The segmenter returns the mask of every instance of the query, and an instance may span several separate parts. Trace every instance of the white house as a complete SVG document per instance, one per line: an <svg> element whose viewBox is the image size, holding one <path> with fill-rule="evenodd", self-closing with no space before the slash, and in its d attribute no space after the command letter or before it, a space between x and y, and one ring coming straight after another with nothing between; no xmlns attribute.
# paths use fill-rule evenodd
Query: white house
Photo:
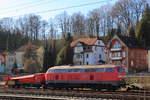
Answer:
<svg viewBox="0 0 150 100"><path fill-rule="evenodd" d="M105 49L105 45L102 40L100 40L97 38L82 38L78 39L74 41L71 43L71 47L73 47L74 52L73 61L74 65L94 65L101 64L105 63L106 59Z"/></svg>

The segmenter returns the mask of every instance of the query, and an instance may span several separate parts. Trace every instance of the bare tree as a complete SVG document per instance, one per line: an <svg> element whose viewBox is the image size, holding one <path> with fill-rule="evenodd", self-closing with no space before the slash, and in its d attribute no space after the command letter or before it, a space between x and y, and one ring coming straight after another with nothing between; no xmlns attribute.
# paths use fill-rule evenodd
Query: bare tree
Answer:
<svg viewBox="0 0 150 100"><path fill-rule="evenodd" d="M66 12L64 12L64 13L57 16L56 15L57 22L61 31L63 39L64 37L65 39L66 34L71 31L69 30L71 29L70 26L70 18Z"/></svg>
<svg viewBox="0 0 150 100"><path fill-rule="evenodd" d="M84 14L83 16L80 12L78 13L74 13L71 17L72 31L73 35L77 38L80 37L84 37L85 35L85 19Z"/></svg>
<svg viewBox="0 0 150 100"><path fill-rule="evenodd" d="M47 21L43 20L41 22L41 35L45 41L46 40L46 36L47 38L46 34L48 26L48 25Z"/></svg>
<svg viewBox="0 0 150 100"><path fill-rule="evenodd" d="M100 10L99 9L95 9L88 14L89 16L89 17L87 21L87 23L88 21L87 26L90 26L88 28L90 33L91 31L93 35L94 36L99 37L100 27Z"/></svg>
<svg viewBox="0 0 150 100"><path fill-rule="evenodd" d="M144 8L145 5L147 0L119 0L113 7L111 14L114 19L115 19L115 23L116 25L120 24L121 27L125 34L126 32L127 34L127 32L128 27L131 23L134 27L137 22L138 21L139 21L141 15L142 15Z"/></svg>
<svg viewBox="0 0 150 100"><path fill-rule="evenodd" d="M33 16L32 14L28 16L27 23L29 27L29 35L32 40L37 40L39 36L39 32L41 27L41 22L40 18L41 20L40 16L34 15Z"/></svg>
<svg viewBox="0 0 150 100"><path fill-rule="evenodd" d="M52 20L52 18L49 22L49 30L50 38L52 39L56 39L57 35L56 36L57 32L57 25L55 25L55 24Z"/></svg>

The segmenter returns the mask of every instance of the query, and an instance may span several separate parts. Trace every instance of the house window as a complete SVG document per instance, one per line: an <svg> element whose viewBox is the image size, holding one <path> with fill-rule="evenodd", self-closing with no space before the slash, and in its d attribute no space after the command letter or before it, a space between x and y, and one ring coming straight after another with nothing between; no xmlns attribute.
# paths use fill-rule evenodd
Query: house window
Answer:
<svg viewBox="0 0 150 100"><path fill-rule="evenodd" d="M80 66L82 64L80 61Z"/></svg>
<svg viewBox="0 0 150 100"><path fill-rule="evenodd" d="M101 47L102 53L104 51L103 47L102 49Z"/></svg>
<svg viewBox="0 0 150 100"><path fill-rule="evenodd" d="M101 58L101 53L99 56L100 60Z"/></svg>
<svg viewBox="0 0 150 100"><path fill-rule="evenodd" d="M125 52L124 50L122 53L123 57L126 57Z"/></svg>
<svg viewBox="0 0 150 100"><path fill-rule="evenodd" d="M87 59L89 57L88 53L87 55Z"/></svg>
<svg viewBox="0 0 150 100"><path fill-rule="evenodd" d="M96 52L97 48L95 45L95 50Z"/></svg>
<svg viewBox="0 0 150 100"><path fill-rule="evenodd" d="M13 60L13 57L10 57L9 60L9 62L13 62L14 58Z"/></svg>
<svg viewBox="0 0 150 100"><path fill-rule="evenodd" d="M87 61L87 66L89 64Z"/></svg>
<svg viewBox="0 0 150 100"><path fill-rule="evenodd" d="M114 44L114 48L121 48L121 46L118 42Z"/></svg>
<svg viewBox="0 0 150 100"><path fill-rule="evenodd" d="M109 55L110 59L112 55L111 56L111 52Z"/></svg>
<svg viewBox="0 0 150 100"><path fill-rule="evenodd" d="M80 55L76 55L77 58L80 58Z"/></svg>
<svg viewBox="0 0 150 100"><path fill-rule="evenodd" d="M114 56L114 57L118 57L118 55L115 51Z"/></svg>
<svg viewBox="0 0 150 100"><path fill-rule="evenodd" d="M118 53L118 57L120 57L121 56L119 51Z"/></svg>

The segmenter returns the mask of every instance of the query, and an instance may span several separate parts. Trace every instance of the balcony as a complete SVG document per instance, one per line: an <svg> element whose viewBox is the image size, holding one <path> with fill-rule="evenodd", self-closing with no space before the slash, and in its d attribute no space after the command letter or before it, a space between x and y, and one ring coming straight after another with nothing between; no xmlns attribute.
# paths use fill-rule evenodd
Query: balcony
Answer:
<svg viewBox="0 0 150 100"><path fill-rule="evenodd" d="M123 58L121 57L111 57L112 60L121 60Z"/></svg>
<svg viewBox="0 0 150 100"><path fill-rule="evenodd" d="M121 51L121 48L111 48L111 51Z"/></svg>

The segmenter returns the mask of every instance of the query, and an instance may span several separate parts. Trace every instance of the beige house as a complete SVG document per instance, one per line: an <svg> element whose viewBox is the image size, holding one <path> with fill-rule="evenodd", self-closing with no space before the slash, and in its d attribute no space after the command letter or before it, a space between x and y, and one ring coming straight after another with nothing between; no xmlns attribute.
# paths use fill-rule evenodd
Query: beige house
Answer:
<svg viewBox="0 0 150 100"><path fill-rule="evenodd" d="M39 66L41 71L43 67L43 57L44 49L43 47L39 47L31 44L26 44L28 45L24 45L19 48L14 52L16 53L7 53L6 56L6 69L8 73L11 73L11 69L12 69L15 62L16 61L18 69L25 69L25 65L26 67L29 66L31 67L33 65L27 64L29 60L31 64L37 64L38 69L37 67L38 70ZM35 60L27 59L24 57L24 55L26 51L26 49L30 46L32 50L33 51L35 52L33 53L37 55L33 56L37 58Z"/></svg>
<svg viewBox="0 0 150 100"><path fill-rule="evenodd" d="M38 70L42 70L43 66L43 58L44 48L42 46L40 47L34 45L30 43L21 47L15 52L16 54L16 59L18 67L18 68L22 69L27 70L29 69L30 71L30 67L33 71L33 69L40 71ZM27 48L28 48L32 49L30 50L33 51L33 58L28 58L24 57L25 51L26 53ZM32 66L32 69L31 67L31 63L33 65L34 64L34 66Z"/></svg>

